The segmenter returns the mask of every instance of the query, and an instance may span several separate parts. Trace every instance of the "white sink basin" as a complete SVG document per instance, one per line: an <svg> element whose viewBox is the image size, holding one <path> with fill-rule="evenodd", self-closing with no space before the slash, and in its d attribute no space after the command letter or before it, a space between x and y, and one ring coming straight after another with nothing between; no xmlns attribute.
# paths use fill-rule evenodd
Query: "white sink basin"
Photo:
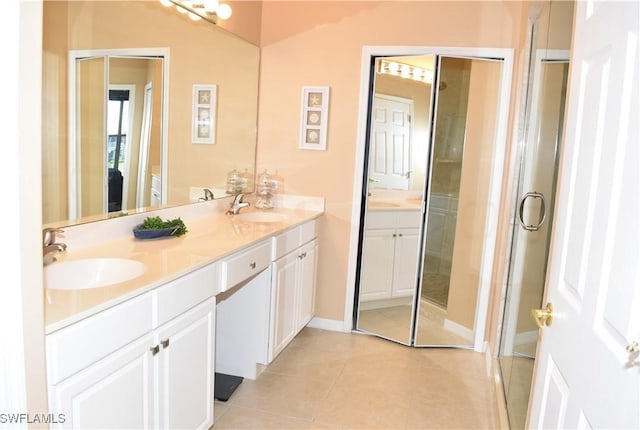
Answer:
<svg viewBox="0 0 640 430"><path fill-rule="evenodd" d="M287 219L286 215L280 213L268 212L242 212L239 214L234 216L234 218L240 221L250 222L265 223L281 222Z"/></svg>
<svg viewBox="0 0 640 430"><path fill-rule="evenodd" d="M55 262L49 265L44 267L44 284L46 288L68 290L97 288L124 282L142 275L146 270L146 265L135 260L115 258L97 258L93 259L85 259L59 262Z"/></svg>

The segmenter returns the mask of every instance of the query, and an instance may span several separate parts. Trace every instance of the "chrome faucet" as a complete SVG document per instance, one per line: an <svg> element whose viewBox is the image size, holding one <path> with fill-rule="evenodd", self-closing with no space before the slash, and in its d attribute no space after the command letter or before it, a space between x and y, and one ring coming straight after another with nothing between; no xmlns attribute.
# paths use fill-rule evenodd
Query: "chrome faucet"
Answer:
<svg viewBox="0 0 640 430"><path fill-rule="evenodd" d="M56 233L63 233L65 230L50 228L45 228L43 231L43 261L44 265L47 265L57 260L56 259L55 255L60 252L64 252L67 248L67 245L63 243L56 243Z"/></svg>
<svg viewBox="0 0 640 430"><path fill-rule="evenodd" d="M241 208L250 206L248 202L242 202L242 197L243 199L244 195L240 193L235 196L230 207L226 212L227 215L237 215L239 212Z"/></svg>
<svg viewBox="0 0 640 430"><path fill-rule="evenodd" d="M199 198L199 201L203 201L214 200L214 196L213 192L209 189L207 188L205 188L203 189L205 198Z"/></svg>

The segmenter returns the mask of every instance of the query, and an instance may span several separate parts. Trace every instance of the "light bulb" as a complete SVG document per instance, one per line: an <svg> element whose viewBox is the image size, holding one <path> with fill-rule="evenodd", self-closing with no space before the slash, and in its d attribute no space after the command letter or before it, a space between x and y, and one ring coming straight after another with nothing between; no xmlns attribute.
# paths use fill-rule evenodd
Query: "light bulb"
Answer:
<svg viewBox="0 0 640 430"><path fill-rule="evenodd" d="M204 0L204 10L209 13L216 13L216 12L218 8L219 4L217 0Z"/></svg>
<svg viewBox="0 0 640 430"><path fill-rule="evenodd" d="M218 7L217 12L217 16L221 19L225 20L229 18L232 14L232 12L231 7L227 4L220 4Z"/></svg>
<svg viewBox="0 0 640 430"><path fill-rule="evenodd" d="M200 16L195 13L191 12L189 12L188 15L191 20L196 21L200 20L201 18Z"/></svg>
<svg viewBox="0 0 640 430"><path fill-rule="evenodd" d="M167 0L160 0L160 2L163 6L168 7L170 7L174 5L171 1Z"/></svg>
<svg viewBox="0 0 640 430"><path fill-rule="evenodd" d="M176 7L176 8L179 13L185 14L189 11L188 10L182 7Z"/></svg>

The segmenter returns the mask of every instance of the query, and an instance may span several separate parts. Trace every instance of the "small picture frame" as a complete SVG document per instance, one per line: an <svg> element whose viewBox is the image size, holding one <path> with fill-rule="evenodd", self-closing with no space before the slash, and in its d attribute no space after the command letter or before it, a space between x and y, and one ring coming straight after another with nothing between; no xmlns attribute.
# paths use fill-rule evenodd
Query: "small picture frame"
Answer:
<svg viewBox="0 0 640 430"><path fill-rule="evenodd" d="M329 86L318 87L304 86L302 88L300 141L299 145L300 149L319 150L326 150L329 97Z"/></svg>
<svg viewBox="0 0 640 430"><path fill-rule="evenodd" d="M192 142L198 144L215 144L216 126L217 85L205 85L197 84L193 86L192 126Z"/></svg>

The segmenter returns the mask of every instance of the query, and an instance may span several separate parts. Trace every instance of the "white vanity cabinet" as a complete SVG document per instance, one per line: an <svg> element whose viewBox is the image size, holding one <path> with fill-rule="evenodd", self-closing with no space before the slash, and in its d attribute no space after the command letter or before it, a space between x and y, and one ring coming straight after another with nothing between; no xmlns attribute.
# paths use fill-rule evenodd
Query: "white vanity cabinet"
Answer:
<svg viewBox="0 0 640 430"><path fill-rule="evenodd" d="M51 428L209 428L213 423L214 337L217 265L212 264L156 289L126 301L47 335L46 341L50 413L63 414L65 418Z"/></svg>
<svg viewBox="0 0 640 430"><path fill-rule="evenodd" d="M316 273L318 249L316 226L315 220L281 234L273 238L273 255L271 288L271 310L269 354L269 363L273 360L295 336L313 318L314 308Z"/></svg>
<svg viewBox="0 0 640 430"><path fill-rule="evenodd" d="M390 299L413 296L415 290L419 264L419 253L421 213L419 210L394 210L392 211L369 211L366 222L363 249L362 271L360 281L361 292L360 297L362 301L368 301Z"/></svg>

